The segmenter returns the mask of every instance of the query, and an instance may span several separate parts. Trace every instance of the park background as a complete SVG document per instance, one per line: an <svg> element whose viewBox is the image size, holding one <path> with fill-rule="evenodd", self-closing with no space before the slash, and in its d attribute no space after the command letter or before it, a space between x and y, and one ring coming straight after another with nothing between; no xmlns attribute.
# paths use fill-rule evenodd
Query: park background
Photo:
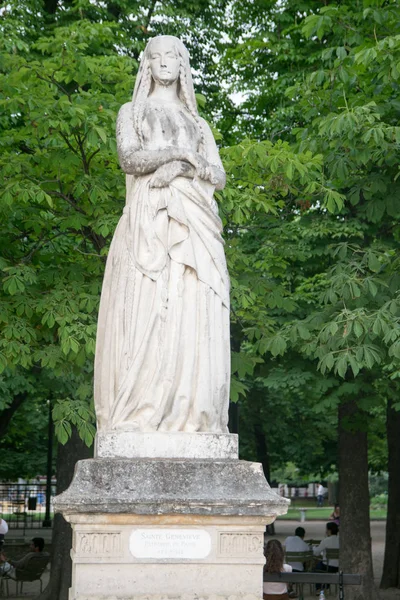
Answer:
<svg viewBox="0 0 400 600"><path fill-rule="evenodd" d="M400 439L399 156L400 7L395 0L316 0L188 1L12 0L0 3L0 138L1 192L0 387L0 478L4 481L47 473L49 414L54 425L54 460L50 464L60 492L69 484L76 460L90 456L95 430L92 383L97 311L107 251L124 204L124 177L118 165L114 132L117 109L131 97L139 56L149 38L160 33L180 36L190 51L200 113L213 128L228 175L226 189L216 195L223 224L231 282L232 378L231 430L240 432L240 458L262 462L267 478L298 486L311 480L338 481L341 516L341 564L345 571L363 573L363 587L347 594L372 600L379 596L372 577L369 482L388 473L381 504L388 508L382 588L400 587ZM66 598L70 532L60 516L54 518L52 577L43 598Z"/></svg>

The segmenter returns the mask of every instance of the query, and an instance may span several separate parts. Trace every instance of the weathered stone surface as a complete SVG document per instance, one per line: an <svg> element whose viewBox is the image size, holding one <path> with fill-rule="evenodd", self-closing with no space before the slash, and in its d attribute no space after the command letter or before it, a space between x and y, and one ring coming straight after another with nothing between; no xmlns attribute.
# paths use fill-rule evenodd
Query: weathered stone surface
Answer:
<svg viewBox="0 0 400 600"><path fill-rule="evenodd" d="M167 432L150 432L108 431L103 433L97 433L95 455L100 458L174 458L205 459L238 459L238 436L234 434Z"/></svg>
<svg viewBox="0 0 400 600"><path fill-rule="evenodd" d="M70 488L55 500L55 510L61 510L73 527L73 577L70 600L197 600L257 600L262 597L263 541L265 526L287 510L288 501L274 493L266 482L261 465L237 460L139 459L98 458L79 462Z"/></svg>
<svg viewBox="0 0 400 600"><path fill-rule="evenodd" d="M70 600L101 600L112 598L116 600L164 598L191 599L202 597L207 600L217 596L225 600L233 596L238 600L243 600L250 596L254 599L262 597L263 539L264 527L259 518L253 518L253 523L243 527L235 517L224 518L225 524L212 523L213 517L202 517L202 523L197 525L175 524L155 528L149 524L149 518L145 516L139 517L135 525L123 523L110 522L110 514L97 515L96 523L91 522L90 516L80 516L80 521L76 522L76 514L71 519L73 530L73 547L71 555L74 567L73 584L70 593ZM179 556L169 553L170 549L183 550ZM141 537L149 542L145 548L142 542ZM164 551L159 552L161 545Z"/></svg>
<svg viewBox="0 0 400 600"><path fill-rule="evenodd" d="M64 514L87 513L171 514L276 516L287 512L288 501L273 492L265 479L261 464L237 460L214 461L202 460L156 459L104 459L83 460L77 463L74 479L68 490L57 497L54 502L55 510Z"/></svg>

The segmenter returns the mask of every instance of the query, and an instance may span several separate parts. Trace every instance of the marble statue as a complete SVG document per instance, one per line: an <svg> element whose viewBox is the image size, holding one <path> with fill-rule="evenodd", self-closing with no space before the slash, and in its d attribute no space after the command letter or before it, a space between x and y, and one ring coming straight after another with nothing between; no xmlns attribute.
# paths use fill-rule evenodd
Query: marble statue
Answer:
<svg viewBox="0 0 400 600"><path fill-rule="evenodd" d="M212 133L207 123L198 114L187 49L178 38L160 35L150 40L144 52L137 77L132 101L121 107L117 122L117 142L120 164L126 175L126 204L112 241L104 278L98 324L95 366L95 405L99 431L176 432L227 432L230 367L229 316L229 281L221 234L222 226L212 192L225 186L225 174Z"/></svg>

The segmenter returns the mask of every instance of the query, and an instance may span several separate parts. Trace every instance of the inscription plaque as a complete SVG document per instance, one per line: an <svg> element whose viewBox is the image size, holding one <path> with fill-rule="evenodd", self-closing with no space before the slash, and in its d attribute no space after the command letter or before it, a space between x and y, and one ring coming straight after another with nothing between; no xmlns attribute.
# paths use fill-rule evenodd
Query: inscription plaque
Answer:
<svg viewBox="0 0 400 600"><path fill-rule="evenodd" d="M199 529L162 529L151 528L147 529L136 529L131 533L129 545L131 554L136 558L150 558L161 559L165 558L188 559L200 559L205 558L210 554L211 548L211 536L207 531Z"/></svg>

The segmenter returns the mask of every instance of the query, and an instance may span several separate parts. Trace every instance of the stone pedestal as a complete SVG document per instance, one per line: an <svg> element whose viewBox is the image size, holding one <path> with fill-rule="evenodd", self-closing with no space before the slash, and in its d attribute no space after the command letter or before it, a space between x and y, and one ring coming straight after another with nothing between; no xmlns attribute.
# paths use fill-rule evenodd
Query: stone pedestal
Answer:
<svg viewBox="0 0 400 600"><path fill-rule="evenodd" d="M287 511L288 501L273 493L264 477L261 465L238 460L233 448L237 442L236 436L214 436L210 434L132 434L132 444L125 435L113 439L97 438L97 458L78 462L72 486L55 500L55 509L63 513L73 526L73 577L69 600L194 600L199 598L218 600L254 600L262 598L263 538L265 526ZM171 441L167 436L177 436L182 453L190 453L190 458L164 458L165 453L171 451ZM144 458L135 456L114 458L106 456L112 451L119 455L149 452L152 447L153 458Z"/></svg>
<svg viewBox="0 0 400 600"><path fill-rule="evenodd" d="M95 455L100 458L151 458L226 459L238 459L238 435L232 434L192 433L176 432L172 433L160 432L146 432L112 431L97 434L95 442Z"/></svg>

